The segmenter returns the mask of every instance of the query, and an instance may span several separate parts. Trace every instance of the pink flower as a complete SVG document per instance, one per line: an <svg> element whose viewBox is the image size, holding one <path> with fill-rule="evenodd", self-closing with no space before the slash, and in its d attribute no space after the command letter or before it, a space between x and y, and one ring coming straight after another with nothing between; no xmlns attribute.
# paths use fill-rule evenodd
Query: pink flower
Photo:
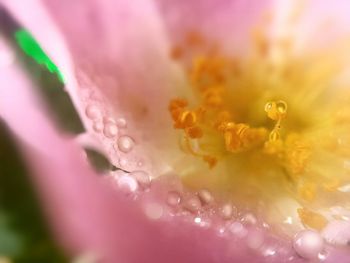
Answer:
<svg viewBox="0 0 350 263"><path fill-rule="evenodd" d="M71 256L91 251L105 262L303 262L316 257L325 262L348 262L349 254L348 248L325 245L319 233L299 232L293 245L293 237L262 226L255 226L256 218L248 213L238 220L225 220L207 211L197 217L196 204L209 206L213 197L207 192L199 192L200 200L182 189L182 184L168 174L186 170L192 164L201 172L208 167L197 163L195 159L177 159L179 155L178 138L172 126L178 124L175 116L172 122L167 109L170 100L179 96L191 97L186 87L187 61L180 63L169 57L169 52L191 32L195 42L205 39L206 43L219 43L222 56L248 57L252 29L262 24L267 14L273 15L275 22L268 27L267 40L288 40L291 34L296 43L295 54L309 54L335 43L349 33L349 4L344 0L331 4L326 1L310 1L300 8L299 22L294 25L290 13L292 1L194 0L162 0L126 1L98 0L76 1L32 0L28 1L2 0L3 4L15 18L28 29L59 68L65 80L67 90L88 132L77 139L61 131L53 121L31 83L15 61L11 60L12 50L4 43L2 47L8 63L1 68L0 114L17 138L34 172L33 177L56 236ZM97 145L109 158L113 164L128 171L142 171L155 177L150 191L132 195L136 200L113 186L113 182L101 179L85 162L80 143ZM113 176L131 191L148 183L146 177L133 177L116 171ZM182 197L187 207L178 215L174 209L166 205L169 192L185 192ZM318 224L306 211L299 219L308 228ZM226 135L224 146L229 153L242 150ZM302 186L300 198L313 198L312 187ZM280 49L273 49L270 59L276 64L281 63ZM269 139L266 151L275 151L274 139ZM283 124L282 118L269 114L268 118ZM277 124L270 134L281 132ZM299 104L289 99L289 108ZM225 134L231 135L227 125L223 129ZM190 135L186 125L179 128ZM187 195L197 199L186 200ZM292 24L294 30L286 30ZM328 29L323 23L330 22ZM286 93L280 92L283 99ZM201 32L199 36L192 32Z"/></svg>

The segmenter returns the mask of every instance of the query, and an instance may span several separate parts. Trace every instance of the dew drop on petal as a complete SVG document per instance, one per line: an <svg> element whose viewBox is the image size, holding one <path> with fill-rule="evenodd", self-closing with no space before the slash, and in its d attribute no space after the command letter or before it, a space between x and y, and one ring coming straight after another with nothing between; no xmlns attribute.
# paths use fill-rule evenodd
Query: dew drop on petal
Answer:
<svg viewBox="0 0 350 263"><path fill-rule="evenodd" d="M297 254L304 258L309 259L314 259L318 257L319 253L321 253L323 249L324 245L324 242L322 238L317 232L310 230L303 230L296 234L295 238L294 239L293 246Z"/></svg>
<svg viewBox="0 0 350 263"><path fill-rule="evenodd" d="M149 187L151 183L151 178L149 174L147 172L143 171L139 170L141 171L134 171L130 173L130 177L131 176L138 182L140 186L145 189Z"/></svg>
<svg viewBox="0 0 350 263"><path fill-rule="evenodd" d="M318 254L318 259L321 261L323 261L327 259L327 253L326 252L322 252Z"/></svg>
<svg viewBox="0 0 350 263"><path fill-rule="evenodd" d="M145 203L143 207L144 211L144 212L148 218L153 220L157 220L161 218L163 214L163 209L162 205L159 204L154 202L147 202L149 203Z"/></svg>
<svg viewBox="0 0 350 263"><path fill-rule="evenodd" d="M184 204L184 208L189 211L194 213L199 211L201 207L201 203L198 197L196 196L194 196L186 200Z"/></svg>
<svg viewBox="0 0 350 263"><path fill-rule="evenodd" d="M195 216L194 221L196 224L200 224L202 221L200 217L196 217Z"/></svg>
<svg viewBox="0 0 350 263"><path fill-rule="evenodd" d="M168 194L167 200L167 204L171 206L176 206L180 203L181 199L181 198L180 194L174 191L170 192Z"/></svg>
<svg viewBox="0 0 350 263"><path fill-rule="evenodd" d="M214 198L211 193L207 190L205 189L203 189L198 192L198 196L202 203L205 204L212 204L214 202Z"/></svg>
<svg viewBox="0 0 350 263"><path fill-rule="evenodd" d="M127 127L127 123L125 119L123 118L118 118L116 121L116 125L120 128L125 128Z"/></svg>
<svg viewBox="0 0 350 263"><path fill-rule="evenodd" d="M128 163L127 159L123 158L120 158L118 162L120 167L122 168L127 166L125 165L129 164Z"/></svg>
<svg viewBox="0 0 350 263"><path fill-rule="evenodd" d="M102 116L102 112L100 108L96 105L92 104L93 105L88 105L86 108L85 112L87 117L92 120L96 120L101 118Z"/></svg>
<svg viewBox="0 0 350 263"><path fill-rule="evenodd" d="M103 130L104 135L109 138L112 138L116 136L118 132L118 128L117 127L114 123L108 122L107 124L106 122Z"/></svg>
<svg viewBox="0 0 350 263"><path fill-rule="evenodd" d="M327 243L336 245L340 245L344 246L349 244L350 242L350 222L346 221L336 220L329 222L326 227L322 230L322 235L324 239L325 239Z"/></svg>
<svg viewBox="0 0 350 263"><path fill-rule="evenodd" d="M263 255L266 257L270 257L275 255L276 254L276 250L270 247L266 248L263 252Z"/></svg>
<svg viewBox="0 0 350 263"><path fill-rule="evenodd" d="M232 218L234 212L234 208L231 203L227 203L225 204L220 208L219 213L222 218L226 220L228 220Z"/></svg>
<svg viewBox="0 0 350 263"><path fill-rule="evenodd" d="M224 236L226 231L225 227L221 226L217 228L217 232L219 236Z"/></svg>
<svg viewBox="0 0 350 263"><path fill-rule="evenodd" d="M246 228L239 222L233 222L229 227L230 232L236 236L240 238L242 238L246 236L248 232Z"/></svg>
<svg viewBox="0 0 350 263"><path fill-rule="evenodd" d="M211 223L209 219L202 218L198 216L197 215L194 219L194 223L199 226L203 228L206 228L210 227Z"/></svg>
<svg viewBox="0 0 350 263"><path fill-rule="evenodd" d="M128 175L123 175L118 178L118 182L117 182L120 189L122 189L124 191L128 191L133 192L137 190L138 186L137 181L132 177Z"/></svg>
<svg viewBox="0 0 350 263"><path fill-rule="evenodd" d="M247 223L245 224L253 225L257 223L257 219L256 218L253 214L249 213L248 213L244 215L242 219L242 222Z"/></svg>
<svg viewBox="0 0 350 263"><path fill-rule="evenodd" d="M247 246L252 249L256 249L260 248L263 244L264 240L264 238L263 234L259 231L255 230L256 231L250 231L248 234L246 242L247 242Z"/></svg>
<svg viewBox="0 0 350 263"><path fill-rule="evenodd" d="M126 135L124 135L119 137L117 142L118 148L121 151L125 153L127 153L131 151L134 146L134 140L130 137Z"/></svg>
<svg viewBox="0 0 350 263"><path fill-rule="evenodd" d="M103 118L103 122L107 124L107 123L111 123L115 124L116 123L114 119L114 118L106 116L104 117Z"/></svg>
<svg viewBox="0 0 350 263"><path fill-rule="evenodd" d="M103 131L104 127L103 123L98 121L96 121L94 122L92 127L95 132L99 132L98 133Z"/></svg>

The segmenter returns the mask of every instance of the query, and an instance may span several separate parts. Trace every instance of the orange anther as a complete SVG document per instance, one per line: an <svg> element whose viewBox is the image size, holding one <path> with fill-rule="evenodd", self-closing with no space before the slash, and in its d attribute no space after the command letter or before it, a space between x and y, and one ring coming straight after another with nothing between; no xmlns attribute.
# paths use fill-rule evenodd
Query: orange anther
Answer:
<svg viewBox="0 0 350 263"><path fill-rule="evenodd" d="M171 100L169 104L168 109L171 111L175 109L182 108L186 108L184 107L188 106L188 103L186 99L176 98L178 99L175 99Z"/></svg>
<svg viewBox="0 0 350 263"><path fill-rule="evenodd" d="M171 110L171 113L170 111L173 120L175 121L179 121L177 120L179 119L181 114L183 111L182 109L179 108Z"/></svg>
<svg viewBox="0 0 350 263"><path fill-rule="evenodd" d="M203 159L207 164L208 162L209 168L213 168L217 163L217 159L214 157L207 155L205 156L203 156Z"/></svg>
<svg viewBox="0 0 350 263"><path fill-rule="evenodd" d="M195 126L194 127L190 127L185 129L186 134L191 138L193 139L197 139L202 137L203 136L203 132L199 127Z"/></svg>
<svg viewBox="0 0 350 263"><path fill-rule="evenodd" d="M182 126L185 127L190 127L195 125L197 121L197 117L195 113L193 111L189 111L185 110L181 115L179 120Z"/></svg>
<svg viewBox="0 0 350 263"><path fill-rule="evenodd" d="M184 49L180 46L176 46L172 48L170 52L170 57L175 60L180 59L184 54Z"/></svg>

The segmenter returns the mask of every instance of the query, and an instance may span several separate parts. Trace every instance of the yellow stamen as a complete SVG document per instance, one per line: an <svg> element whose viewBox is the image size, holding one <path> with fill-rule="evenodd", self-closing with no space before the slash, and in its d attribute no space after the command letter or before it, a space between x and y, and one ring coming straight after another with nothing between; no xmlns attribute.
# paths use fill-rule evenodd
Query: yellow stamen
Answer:
<svg viewBox="0 0 350 263"><path fill-rule="evenodd" d="M255 51L245 60L221 55L216 47L207 46L203 37L193 32L180 45L175 47L172 56L186 67L188 83L194 96L191 100L175 99L170 101L168 109L172 118L175 129L181 131L183 140L181 146L183 151L204 162L220 174L215 183L231 190L233 195L240 191L240 183L257 188L257 192L267 200L272 200L271 196L278 198L294 198L302 207L298 212L300 219L304 225L316 229L321 229L327 221L322 215L309 209L331 201L321 195L339 194L338 187L342 185L350 174L349 168L344 168L343 162L350 159L350 116L350 93L342 89L332 89L337 85L331 77L337 73L338 65L329 54L303 58L291 56L294 43L291 38L280 39L272 44L262 30L257 29L255 33ZM206 172L201 170L197 173L202 175Z"/></svg>
<svg viewBox="0 0 350 263"><path fill-rule="evenodd" d="M277 102L271 101L273 102L268 102L265 106L265 110L269 118L276 121L275 127L274 128L271 132L269 138L270 141L276 141L280 140L280 136L281 122L286 116L287 110L287 103L283 101L279 101Z"/></svg>

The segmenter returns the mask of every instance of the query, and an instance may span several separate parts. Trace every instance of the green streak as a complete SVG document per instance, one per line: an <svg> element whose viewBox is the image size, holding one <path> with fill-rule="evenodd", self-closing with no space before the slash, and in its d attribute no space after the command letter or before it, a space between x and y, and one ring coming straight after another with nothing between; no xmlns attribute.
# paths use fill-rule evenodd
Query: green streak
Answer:
<svg viewBox="0 0 350 263"><path fill-rule="evenodd" d="M58 68L53 62L45 53L41 47L29 32L23 29L21 29L16 31L14 35L16 40L16 41L20 47L25 53L27 55L31 57L39 64L43 65L52 73L57 75L60 81L64 82L64 78L62 74Z"/></svg>

